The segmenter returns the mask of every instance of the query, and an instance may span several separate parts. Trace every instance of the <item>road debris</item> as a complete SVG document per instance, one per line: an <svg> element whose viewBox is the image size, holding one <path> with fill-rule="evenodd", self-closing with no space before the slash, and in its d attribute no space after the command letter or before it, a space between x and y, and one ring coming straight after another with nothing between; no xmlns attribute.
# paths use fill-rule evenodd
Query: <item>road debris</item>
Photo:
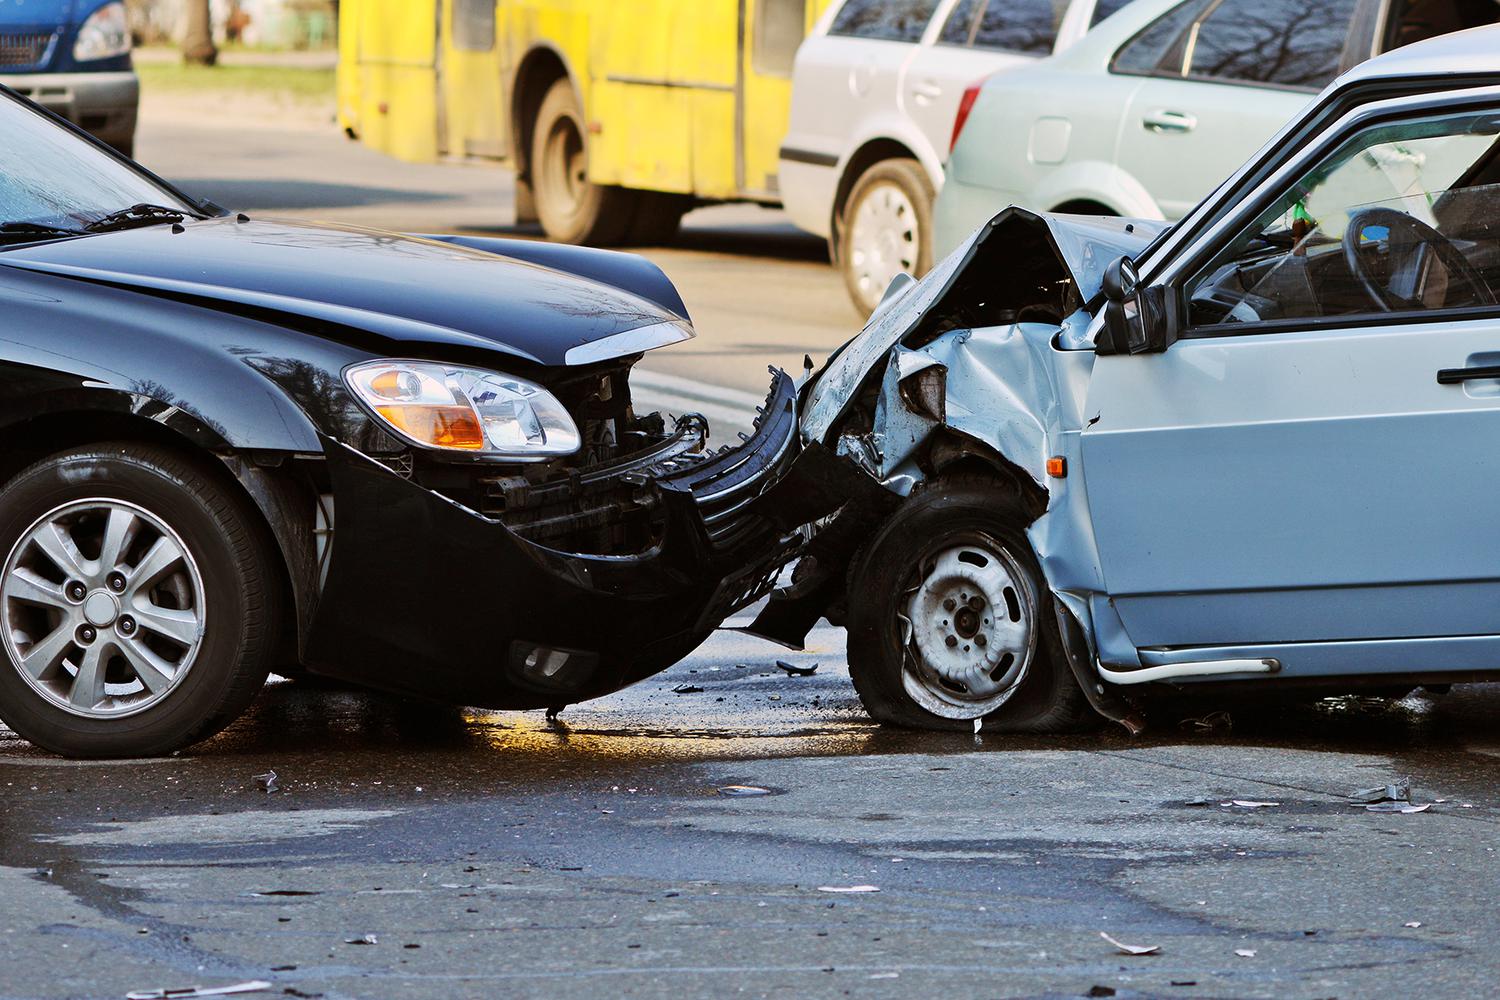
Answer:
<svg viewBox="0 0 1500 1000"><path fill-rule="evenodd" d="M252 777L257 786L269 794L279 791L281 787L277 773L273 770L270 770L265 773L253 775Z"/></svg>
<svg viewBox="0 0 1500 1000"><path fill-rule="evenodd" d="M1348 796L1353 804L1373 804L1387 801L1400 802L1410 802L1410 786L1405 782L1389 784L1379 787L1355 791Z"/></svg>
<svg viewBox="0 0 1500 1000"><path fill-rule="evenodd" d="M1371 812L1405 814L1425 812L1431 808L1431 802L1418 805L1407 802L1388 801L1365 805L1365 810Z"/></svg>
<svg viewBox="0 0 1500 1000"><path fill-rule="evenodd" d="M1423 926L1422 921L1409 921L1402 924L1406 928L1415 929Z"/></svg>
<svg viewBox="0 0 1500 1000"><path fill-rule="evenodd" d="M1236 956L1244 958L1254 958L1257 954L1257 950L1253 949L1236 949L1234 953Z"/></svg>
<svg viewBox="0 0 1500 1000"><path fill-rule="evenodd" d="M1222 803L1222 805L1250 809L1267 808L1280 806L1280 802L1249 800L1230 800L1232 801Z"/></svg>
<svg viewBox="0 0 1500 1000"><path fill-rule="evenodd" d="M205 987L165 988L130 992L126 994L127 1000L176 1000L176 998L189 998L223 996L266 991L272 988L272 983L257 980L221 987Z"/></svg>
<svg viewBox="0 0 1500 1000"><path fill-rule="evenodd" d="M871 893L881 891L878 887L871 885L855 885L853 886L818 886L816 890L822 892L848 894L853 893Z"/></svg>
<svg viewBox="0 0 1500 1000"><path fill-rule="evenodd" d="M356 938L347 938L344 943L351 945L376 945L378 941L377 937L373 932Z"/></svg>
<svg viewBox="0 0 1500 1000"><path fill-rule="evenodd" d="M716 789L718 794L728 797L751 797L764 796L772 794L771 790L759 786L737 785L726 785Z"/></svg>
<svg viewBox="0 0 1500 1000"><path fill-rule="evenodd" d="M1228 711L1215 711L1200 717L1182 719L1179 723L1179 729L1200 733L1221 732L1230 732L1233 727L1233 719Z"/></svg>
<svg viewBox="0 0 1500 1000"><path fill-rule="evenodd" d="M1114 988L1108 986L1096 984L1090 988L1086 996L1092 998L1106 998L1116 996L1117 992Z"/></svg>
<svg viewBox="0 0 1500 1000"><path fill-rule="evenodd" d="M298 897L319 895L320 891L293 889L274 889L248 892L246 895L256 897Z"/></svg>
<svg viewBox="0 0 1500 1000"><path fill-rule="evenodd" d="M702 687L688 683L683 683L674 687L672 690L674 694L683 695L687 694L700 693L706 690Z"/></svg>
<svg viewBox="0 0 1500 1000"><path fill-rule="evenodd" d="M819 664L815 663L809 667L799 667L784 661L776 660L776 666L792 677L805 677L814 675L818 668Z"/></svg>
<svg viewBox="0 0 1500 1000"><path fill-rule="evenodd" d="M1124 943L1116 939L1107 933L1100 931L1100 937L1113 946L1122 954L1133 956L1143 956L1160 954L1162 949L1160 945L1136 945Z"/></svg>

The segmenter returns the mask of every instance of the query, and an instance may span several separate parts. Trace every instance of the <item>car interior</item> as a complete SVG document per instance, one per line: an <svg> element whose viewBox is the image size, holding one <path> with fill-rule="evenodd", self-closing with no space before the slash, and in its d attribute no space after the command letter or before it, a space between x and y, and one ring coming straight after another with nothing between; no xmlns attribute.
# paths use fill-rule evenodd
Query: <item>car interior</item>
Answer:
<svg viewBox="0 0 1500 1000"><path fill-rule="evenodd" d="M1500 114L1450 116L1375 128L1360 134L1302 180L1189 284L1188 319L1194 327L1419 310L1445 310L1495 306L1500 294Z"/></svg>

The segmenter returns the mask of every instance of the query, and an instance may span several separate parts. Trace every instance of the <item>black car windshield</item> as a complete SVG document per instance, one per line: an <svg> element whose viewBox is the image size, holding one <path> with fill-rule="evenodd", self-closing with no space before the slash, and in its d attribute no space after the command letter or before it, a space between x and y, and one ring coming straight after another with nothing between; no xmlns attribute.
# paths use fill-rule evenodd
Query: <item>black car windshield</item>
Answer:
<svg viewBox="0 0 1500 1000"><path fill-rule="evenodd" d="M193 216L201 213L167 188L163 187L18 101L0 96L0 226L9 223L77 230L111 214L142 204L161 205Z"/></svg>

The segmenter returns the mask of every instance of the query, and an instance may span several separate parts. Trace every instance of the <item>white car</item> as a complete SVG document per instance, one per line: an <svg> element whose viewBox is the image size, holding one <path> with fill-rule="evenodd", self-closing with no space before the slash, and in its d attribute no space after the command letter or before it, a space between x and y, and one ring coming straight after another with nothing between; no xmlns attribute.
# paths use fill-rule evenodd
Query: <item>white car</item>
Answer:
<svg viewBox="0 0 1500 1000"><path fill-rule="evenodd" d="M1500 21L1498 0L1138 0L1064 54L988 80L952 142L946 183L933 214L937 253L945 254L1001 209L1012 204L1041 211L1174 220L1182 217L1337 75L1376 55L1428 38Z"/></svg>
<svg viewBox="0 0 1500 1000"><path fill-rule="evenodd" d="M790 128L780 152L779 185L786 212L799 227L828 239L832 259L843 273L856 306L867 316L895 276L903 271L920 277L933 263L932 203L943 182L943 170L961 101L977 94L977 82L999 70L1023 65L1065 48L1130 0L835 0L798 50L795 62Z"/></svg>

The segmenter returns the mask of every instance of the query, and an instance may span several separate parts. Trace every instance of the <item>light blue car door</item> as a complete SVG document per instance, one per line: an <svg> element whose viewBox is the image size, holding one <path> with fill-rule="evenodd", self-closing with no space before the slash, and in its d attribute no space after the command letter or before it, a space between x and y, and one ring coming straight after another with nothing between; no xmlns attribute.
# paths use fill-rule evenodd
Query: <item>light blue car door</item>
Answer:
<svg viewBox="0 0 1500 1000"><path fill-rule="evenodd" d="M1500 636L1500 208L1500 107L1500 101L1358 128L1287 174L1296 181L1268 187L1237 225L1192 251L1197 261L1167 268L1184 297L1183 335L1163 353L1096 359L1082 444L1084 471L1106 585L1133 645L1156 653L1184 647L1222 647L1222 655L1264 655L1278 644L1317 643L1289 661L1311 665L1307 673L1399 668L1376 655L1400 647L1405 669L1454 667L1449 650L1421 640ZM1471 666L1499 666L1491 639L1485 661Z"/></svg>

